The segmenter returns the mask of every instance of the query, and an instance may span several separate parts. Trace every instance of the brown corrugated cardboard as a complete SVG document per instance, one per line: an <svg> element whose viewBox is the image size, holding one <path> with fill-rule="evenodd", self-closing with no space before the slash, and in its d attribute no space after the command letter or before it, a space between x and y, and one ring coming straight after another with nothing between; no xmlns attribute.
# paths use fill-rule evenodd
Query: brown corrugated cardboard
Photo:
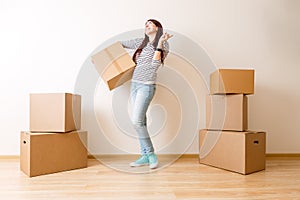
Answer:
<svg viewBox="0 0 300 200"><path fill-rule="evenodd" d="M233 94L229 95L208 95L206 99L206 128L210 130L226 130L239 131L243 131L248 129L247 104L247 96L242 94Z"/></svg>
<svg viewBox="0 0 300 200"><path fill-rule="evenodd" d="M81 97L80 95L65 93L46 93L42 94L30 94L30 132L67 132L75 130L80 130L81 126Z"/></svg>
<svg viewBox="0 0 300 200"><path fill-rule="evenodd" d="M86 147L87 143L87 131L73 131L75 132L63 133L39 133L21 132L20 145L20 167L22 171L30 177L58 172L87 167L87 151Z"/></svg>
<svg viewBox="0 0 300 200"><path fill-rule="evenodd" d="M249 131L245 132L223 131L216 131L200 130L199 140L200 148L199 159L201 164L204 164L228 170L236 172L243 174L247 174L266 169L265 168L265 150L266 142L265 144L266 132L257 132Z"/></svg>
<svg viewBox="0 0 300 200"><path fill-rule="evenodd" d="M210 93L213 94L232 94L230 93L254 94L254 70L248 69L250 70L242 69L218 69L210 75Z"/></svg>
<svg viewBox="0 0 300 200"><path fill-rule="evenodd" d="M127 81L131 79L132 75L135 65L131 57L127 52L122 46L120 42L116 42L103 50L92 56L92 60L98 72L110 90L111 90L121 85Z"/></svg>

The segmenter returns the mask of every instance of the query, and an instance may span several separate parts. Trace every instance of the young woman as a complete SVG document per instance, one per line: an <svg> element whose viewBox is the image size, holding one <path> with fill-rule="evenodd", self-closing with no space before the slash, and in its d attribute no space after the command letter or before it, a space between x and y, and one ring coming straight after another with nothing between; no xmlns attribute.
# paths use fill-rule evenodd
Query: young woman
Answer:
<svg viewBox="0 0 300 200"><path fill-rule="evenodd" d="M158 165L158 159L154 152L154 148L147 129L147 122L146 113L149 105L154 95L156 88L156 81L157 71L160 65L164 62L169 50L169 46L167 40L173 36L163 32L163 28L160 22L150 18L145 24L145 37L121 42L124 48L137 49L133 55L133 59L136 65L131 82L130 96L133 110L132 117L132 122L134 127L138 134L140 145L141 154L140 158L130 164L130 166L135 167L146 165L149 165L150 169L155 169Z"/></svg>

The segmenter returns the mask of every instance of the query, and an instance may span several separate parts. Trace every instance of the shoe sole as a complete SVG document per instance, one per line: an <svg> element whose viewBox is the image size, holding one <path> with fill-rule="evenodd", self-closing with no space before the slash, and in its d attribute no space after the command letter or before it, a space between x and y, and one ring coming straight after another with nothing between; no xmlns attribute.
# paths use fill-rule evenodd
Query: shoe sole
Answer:
<svg viewBox="0 0 300 200"><path fill-rule="evenodd" d="M130 163L130 167L139 167L148 165L150 164L138 164Z"/></svg>
<svg viewBox="0 0 300 200"><path fill-rule="evenodd" d="M154 169L158 167L158 162L150 165L149 166L150 169Z"/></svg>

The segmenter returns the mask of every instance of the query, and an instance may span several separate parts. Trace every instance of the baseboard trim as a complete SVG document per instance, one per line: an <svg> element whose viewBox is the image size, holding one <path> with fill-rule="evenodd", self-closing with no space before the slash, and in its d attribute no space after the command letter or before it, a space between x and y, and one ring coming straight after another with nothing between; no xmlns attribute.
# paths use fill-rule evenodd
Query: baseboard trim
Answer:
<svg viewBox="0 0 300 200"><path fill-rule="evenodd" d="M131 156L137 156L140 154L99 154L93 155L89 154L88 157L88 159L97 159L97 157L110 157L108 156L114 157ZM197 154L181 154L183 155L179 154L159 154L157 155L166 156L177 156L183 158L194 158L200 156Z"/></svg>
<svg viewBox="0 0 300 200"><path fill-rule="evenodd" d="M300 157L300 153L268 153L270 154L266 154L266 157Z"/></svg>
<svg viewBox="0 0 300 200"><path fill-rule="evenodd" d="M18 159L21 157L18 155L0 155L0 159Z"/></svg>
<svg viewBox="0 0 300 200"><path fill-rule="evenodd" d="M279 157L286 158L293 158L300 157L300 153L267 153L266 156L268 158L275 158ZM89 154L88 157L88 159L97 159L97 157L106 156L127 156L131 154L105 154L93 155ZM0 159L18 159L21 157L18 155L0 155ZM183 154L181 155L177 155L179 156L182 158L194 158L200 156L197 154ZM177 154L161 154L164 155L175 155Z"/></svg>
<svg viewBox="0 0 300 200"><path fill-rule="evenodd" d="M266 156L268 158L279 157L294 158L299 157L300 159L300 153L267 153ZM98 157L105 156L117 156L115 157L122 156L128 156L131 154L103 154L99 155L88 155L88 158L91 159L96 159ZM183 154L181 155L177 155L180 156L182 158L192 158L200 156L197 154ZM176 154L160 154L163 155L175 155L176 157Z"/></svg>

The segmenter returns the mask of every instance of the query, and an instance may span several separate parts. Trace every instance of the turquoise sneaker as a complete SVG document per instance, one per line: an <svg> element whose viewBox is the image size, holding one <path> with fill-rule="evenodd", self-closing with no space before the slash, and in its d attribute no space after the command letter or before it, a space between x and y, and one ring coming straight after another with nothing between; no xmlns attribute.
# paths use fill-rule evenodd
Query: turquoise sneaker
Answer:
<svg viewBox="0 0 300 200"><path fill-rule="evenodd" d="M154 169L158 167L158 161L157 156L153 153L152 153L148 155L149 165L150 163L149 167L150 169Z"/></svg>
<svg viewBox="0 0 300 200"><path fill-rule="evenodd" d="M149 164L148 156L146 155L142 155L140 158L135 161L131 163L130 164L131 167L137 167L146 165L150 165Z"/></svg>

